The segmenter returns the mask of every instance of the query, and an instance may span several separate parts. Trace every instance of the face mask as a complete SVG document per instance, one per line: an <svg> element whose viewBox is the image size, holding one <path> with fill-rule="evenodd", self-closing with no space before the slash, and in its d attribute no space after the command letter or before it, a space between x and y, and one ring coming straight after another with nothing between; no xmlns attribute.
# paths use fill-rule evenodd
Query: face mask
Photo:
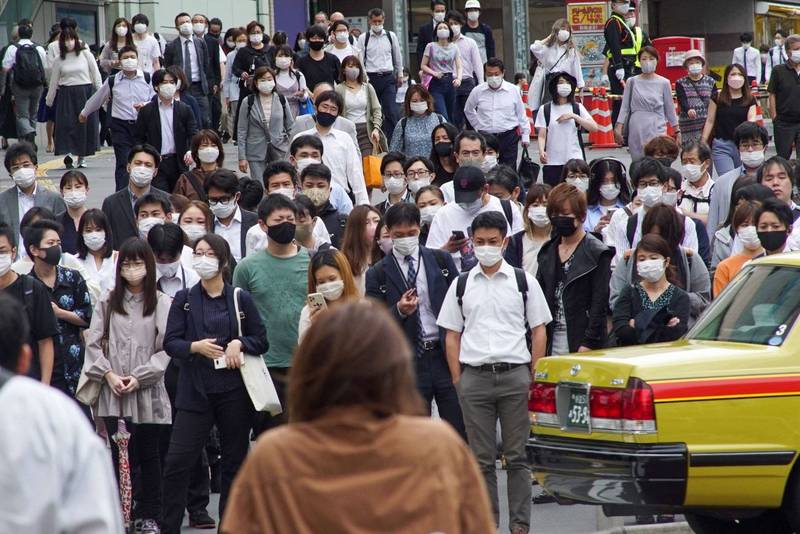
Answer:
<svg viewBox="0 0 800 534"><path fill-rule="evenodd" d="M68 208L79 208L83 207L86 201L87 195L86 191L82 190L78 190L69 192L64 195L63 199Z"/></svg>
<svg viewBox="0 0 800 534"><path fill-rule="evenodd" d="M470 21L474 22L478 20L480 15L479 11L471 11L467 12L467 17Z"/></svg>
<svg viewBox="0 0 800 534"><path fill-rule="evenodd" d="M330 189L316 188L308 188L302 190L303 194L309 198L315 206L319 207L325 204L329 200L330 194Z"/></svg>
<svg viewBox="0 0 800 534"><path fill-rule="evenodd" d="M599 191L602 197L606 200L614 200L618 198L620 192L620 188L615 184L604 184L600 186Z"/></svg>
<svg viewBox="0 0 800 534"><path fill-rule="evenodd" d="M202 256L192 258L192 267L202 280L208 280L213 278L219 274L219 260L216 258L212 258L204 255Z"/></svg>
<svg viewBox="0 0 800 534"><path fill-rule="evenodd" d="M411 256L415 255L419 247L419 240L418 236L411 236L409 237L397 238L392 240L393 244L393 250L402 257Z"/></svg>
<svg viewBox="0 0 800 534"><path fill-rule="evenodd" d="M445 17L445 13L439 12L433 14L433 20L437 22L437 23L442 22L443 22Z"/></svg>
<svg viewBox="0 0 800 534"><path fill-rule="evenodd" d="M486 78L488 84L490 88L495 89L499 88L502 84L503 80L503 76L491 76Z"/></svg>
<svg viewBox="0 0 800 534"><path fill-rule="evenodd" d="M550 224L550 220L547 214L547 210L545 206L531 206L528 210L528 218L535 226L540 227L545 227Z"/></svg>
<svg viewBox="0 0 800 534"><path fill-rule="evenodd" d="M641 63L641 68L643 73L647 74L654 73L656 69L657 61L655 60L642 60Z"/></svg>
<svg viewBox="0 0 800 534"><path fill-rule="evenodd" d="M120 37L124 37L126 36L128 32L128 28L123 26L118 26L115 30L116 35Z"/></svg>
<svg viewBox="0 0 800 534"><path fill-rule="evenodd" d="M255 45L261 43L263 39L263 34L258 33L260 34L250 34L248 37L250 43Z"/></svg>
<svg viewBox="0 0 800 534"><path fill-rule="evenodd" d="M643 279L649 282L654 283L661 279L665 273L666 265L665 260L659 259L654 259L650 260L645 260L637 262L637 274Z"/></svg>
<svg viewBox="0 0 800 534"><path fill-rule="evenodd" d="M779 230L777 231L770 231L766 232L758 231L757 236L760 242L765 249L770 252L778 251L783 249L788 237L787 231Z"/></svg>
<svg viewBox="0 0 800 534"><path fill-rule="evenodd" d="M587 191L589 182L588 178L567 178L566 181L567 184L575 186L578 190L584 193Z"/></svg>
<svg viewBox="0 0 800 534"><path fill-rule="evenodd" d="M295 232L296 228L294 223L287 221L285 221L279 224L267 227L267 235L269 239L279 244L284 245L291 243L295 237Z"/></svg>
<svg viewBox="0 0 800 534"><path fill-rule="evenodd" d="M492 169L497 166L498 162L497 156L492 154L493 155L486 155L480 167L486 173Z"/></svg>
<svg viewBox="0 0 800 534"><path fill-rule="evenodd" d="M376 24L371 26L372 31L376 34L378 34L382 32L384 27L383 24Z"/></svg>
<svg viewBox="0 0 800 534"><path fill-rule="evenodd" d="M345 68L345 74L347 79L351 81L354 81L358 79L360 74L360 69L356 67L349 67Z"/></svg>
<svg viewBox="0 0 800 534"><path fill-rule="evenodd" d="M403 192L406 188L405 180L401 178L388 178L384 180L384 184L389 194L399 194Z"/></svg>
<svg viewBox="0 0 800 534"><path fill-rule="evenodd" d="M800 50L793 50L791 53L791 61L796 64L800 64Z"/></svg>
<svg viewBox="0 0 800 534"><path fill-rule="evenodd" d="M15 184L21 189L25 189L31 187L34 183L36 179L35 175L36 171L34 167L22 167L17 170L12 174L12 178Z"/></svg>
<svg viewBox="0 0 800 534"><path fill-rule="evenodd" d="M156 226L164 224L164 220L160 218L156 217L147 217L149 218L142 219L138 221L138 227L139 233L141 238L146 240L148 234L151 229Z"/></svg>
<svg viewBox="0 0 800 534"><path fill-rule="evenodd" d="M757 230L755 226L750 225L740 229L737 235L744 248L753 251L761 248L761 243L759 239Z"/></svg>
<svg viewBox="0 0 800 534"><path fill-rule="evenodd" d="M693 75L697 75L702 73L703 67L701 64L693 63L688 66L688 72Z"/></svg>
<svg viewBox="0 0 800 534"><path fill-rule="evenodd" d="M322 294L327 301L333 301L338 300L342 296L344 288L344 282L340 279L335 281L329 282L317 285L317 291Z"/></svg>
<svg viewBox="0 0 800 534"><path fill-rule="evenodd" d="M454 36L459 36L461 33L461 25L457 24L454 24L450 26Z"/></svg>
<svg viewBox="0 0 800 534"><path fill-rule="evenodd" d="M203 23L194 23L192 26L194 33L198 35L202 35L205 31L205 24Z"/></svg>
<svg viewBox="0 0 800 534"><path fill-rule="evenodd" d="M550 219L556 234L562 237L570 237L577 231L576 222L577 219L573 217L563 216L557 216Z"/></svg>
<svg viewBox="0 0 800 534"><path fill-rule="evenodd" d="M64 42L65 46L68 51L73 51L75 48L76 44L75 40L65 40Z"/></svg>
<svg viewBox="0 0 800 534"><path fill-rule="evenodd" d="M331 127L335 121L337 117L336 116L326 112L318 112L317 115L317 121L321 126L326 127Z"/></svg>
<svg viewBox="0 0 800 534"><path fill-rule="evenodd" d="M296 161L296 165L298 173L302 173L305 168L312 164L318 164L322 161L314 158L302 158L297 160Z"/></svg>
<svg viewBox="0 0 800 534"><path fill-rule="evenodd" d="M468 158L466 159L462 159L458 162L460 167L473 167L480 168L483 162L483 158L477 159Z"/></svg>
<svg viewBox="0 0 800 534"><path fill-rule="evenodd" d="M616 13L623 16L627 14L629 10L629 3L625 2L627 3L616 3L612 4L612 10Z"/></svg>
<svg viewBox="0 0 800 534"><path fill-rule="evenodd" d="M270 194L281 194L290 199L294 199L295 193L295 189L291 188L280 188L275 190Z"/></svg>
<svg viewBox="0 0 800 534"><path fill-rule="evenodd" d="M87 248L93 252L98 251L105 246L106 235L104 231L96 231L83 234L84 242Z"/></svg>
<svg viewBox="0 0 800 534"><path fill-rule="evenodd" d="M764 151L760 150L759 151L747 152L740 152L740 158L745 167L752 169L759 167L764 161L765 156Z"/></svg>
<svg viewBox="0 0 800 534"><path fill-rule="evenodd" d="M247 45L247 43L245 42L238 42L235 44L235 48L238 50L245 48Z"/></svg>
<svg viewBox="0 0 800 534"><path fill-rule="evenodd" d="M492 267L502 260L502 248L493 246L476 246L474 249L475 256L483 267Z"/></svg>
<svg viewBox="0 0 800 534"><path fill-rule="evenodd" d="M663 189L660 185L658 186L648 186L644 188L639 190L638 195L642 202L645 207L649 208L660 202L663 194Z"/></svg>
<svg viewBox="0 0 800 534"><path fill-rule="evenodd" d="M410 107L411 111L416 114L421 115L428 112L428 103L423 101L424 102L411 102Z"/></svg>
<svg viewBox="0 0 800 534"><path fill-rule="evenodd" d="M437 38L440 39L444 40L449 39L450 35L450 31L446 29L440 29L438 30L437 31Z"/></svg>
<svg viewBox="0 0 800 534"><path fill-rule="evenodd" d="M421 218L421 222L427 224L431 224L436 214L442 206L440 205L431 205L425 207L420 210Z"/></svg>
<svg viewBox="0 0 800 534"><path fill-rule="evenodd" d="M207 232L205 226L198 224L184 224L180 227L186 235L190 242L195 242L204 236Z"/></svg>
<svg viewBox="0 0 800 534"><path fill-rule="evenodd" d="M687 164L683 166L683 172L684 176L690 183L694 183L698 181L704 174L702 165L694 164Z"/></svg>
<svg viewBox="0 0 800 534"><path fill-rule="evenodd" d="M626 25L630 28L632 28L634 27L636 23L636 19L634 18L626 18L625 21Z"/></svg>
<svg viewBox="0 0 800 534"><path fill-rule="evenodd" d="M10 253L0 254L0 276L3 276L8 273L11 267L12 263L12 257Z"/></svg>
<svg viewBox="0 0 800 534"><path fill-rule="evenodd" d="M562 97L568 97L572 92L572 87L571 85L567 83L568 84L557 84L557 94Z"/></svg>
<svg viewBox="0 0 800 534"><path fill-rule="evenodd" d="M347 32L336 32L335 37L336 41L342 44L347 43L349 39L349 33Z"/></svg>
<svg viewBox="0 0 800 534"><path fill-rule="evenodd" d="M677 204L678 192L676 191L669 192L665 192L662 194L661 201L662 203L670 206L674 206Z"/></svg>
<svg viewBox="0 0 800 534"><path fill-rule="evenodd" d="M280 69L284 70L289 68L291 64L291 58L285 57L279 57L277 58L276 59L276 66Z"/></svg>
<svg viewBox="0 0 800 534"><path fill-rule="evenodd" d="M232 199L227 202L209 202L209 206L213 214L219 219L230 217L235 211L237 206L235 199Z"/></svg>
<svg viewBox="0 0 800 534"><path fill-rule="evenodd" d="M49 247L45 248L40 248L39 250L45 253L45 257L40 259L49 265L54 266L58 265L60 261L62 255L62 251L59 245Z"/></svg>
<svg viewBox="0 0 800 534"><path fill-rule="evenodd" d="M735 89L741 89L744 84L744 78L740 76L729 76L727 81L730 88Z"/></svg>
<svg viewBox="0 0 800 534"><path fill-rule="evenodd" d="M198 157L202 163L212 163L216 162L218 158L220 153L218 147L207 147L198 149Z"/></svg>
<svg viewBox="0 0 800 534"><path fill-rule="evenodd" d="M563 43L568 41L570 37L571 33L567 30L562 30L559 30L557 36L559 41Z"/></svg>
<svg viewBox="0 0 800 534"><path fill-rule="evenodd" d="M138 66L138 60L133 58L128 58L121 60L121 66L123 71L128 72L132 72L137 70Z"/></svg>
<svg viewBox="0 0 800 534"><path fill-rule="evenodd" d="M475 200L475 201L467 203L458 203L459 207L470 215L473 216L482 208L483 204L483 199L480 197Z"/></svg>
<svg viewBox="0 0 800 534"><path fill-rule="evenodd" d="M147 187L151 183L154 173L154 169L142 166L136 166L131 168L130 173L130 178L134 185L138 187Z"/></svg>
<svg viewBox="0 0 800 534"><path fill-rule="evenodd" d="M308 44L309 48L314 51L319 51L323 48L325 43L322 41L309 41Z"/></svg>
<svg viewBox="0 0 800 534"><path fill-rule="evenodd" d="M231 49L235 48L236 44L234 40L230 39L226 40L226 46Z"/></svg>
<svg viewBox="0 0 800 534"><path fill-rule="evenodd" d="M137 267L122 267L120 273L122 278L132 285L138 285L145 277L147 273L146 266L142 265Z"/></svg>
<svg viewBox="0 0 800 534"><path fill-rule="evenodd" d="M258 81L257 87L260 93L265 94L270 94L273 90L275 86L274 81Z"/></svg>
<svg viewBox="0 0 800 534"><path fill-rule="evenodd" d="M147 30L147 25L142 23L138 23L134 25L134 31L139 34L144 34Z"/></svg>
<svg viewBox="0 0 800 534"><path fill-rule="evenodd" d="M174 96L177 90L177 85L170 83L164 83L159 86L159 95L163 98L167 100L171 100Z"/></svg>
<svg viewBox="0 0 800 534"><path fill-rule="evenodd" d="M451 142L437 142L434 146L434 150L437 156L442 157L446 157L451 155L453 146Z"/></svg>
<svg viewBox="0 0 800 534"><path fill-rule="evenodd" d="M179 30L180 34L184 36L188 36L191 34L192 30L192 24L189 22L185 22L179 26Z"/></svg>
<svg viewBox="0 0 800 534"><path fill-rule="evenodd" d="M781 39L775 39L774 42L775 46L780 47L784 46L783 45L783 40Z"/></svg>
<svg viewBox="0 0 800 534"><path fill-rule="evenodd" d="M384 255L388 255L392 253L393 247L393 242L391 238L383 238L379 240L379 247L384 254Z"/></svg>
<svg viewBox="0 0 800 534"><path fill-rule="evenodd" d="M181 264L180 260L172 263L164 264L157 263L156 266L157 271L160 278L164 277L167 278L174 278Z"/></svg>
<svg viewBox="0 0 800 534"><path fill-rule="evenodd" d="M745 50L748 50L750 48L751 44L752 43L747 42L743 42L742 44L742 48Z"/></svg>

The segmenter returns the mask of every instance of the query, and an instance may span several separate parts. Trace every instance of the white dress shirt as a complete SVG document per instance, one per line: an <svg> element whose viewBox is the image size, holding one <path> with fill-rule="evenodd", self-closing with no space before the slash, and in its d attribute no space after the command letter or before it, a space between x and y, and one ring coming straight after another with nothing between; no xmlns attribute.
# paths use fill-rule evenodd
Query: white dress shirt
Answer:
<svg viewBox="0 0 800 534"><path fill-rule="evenodd" d="M138 70L133 78L127 76L121 71L117 73L114 82L111 117L127 121L135 121L138 115L138 110L134 108L134 104L147 104L155 94L152 85L146 82L144 76L144 71ZM81 113L87 117L92 113L98 110L110 95L108 80L106 80L98 91L89 98Z"/></svg>
<svg viewBox="0 0 800 534"><path fill-rule="evenodd" d="M402 61L402 57L399 45L399 40L394 32L388 32L384 29L380 34L376 34L370 29L370 39L367 47L364 46L366 39L367 32L362 33L359 37L358 42L358 46L363 53L364 58L363 65L365 70L369 73L375 73L394 72L395 75L401 75L403 66Z"/></svg>
<svg viewBox="0 0 800 534"><path fill-rule="evenodd" d="M442 305L437 324L444 329L462 333L461 338L459 361L467 365L477 366L494 363L530 363L531 355L526 342L526 318L530 329L551 323L552 317L540 286L532 275L525 273L528 287L527 304L523 303L522 295L518 288L514 268L503 260L500 268L493 276L487 276L479 265L469 271L463 300L463 311L458 302L455 283L451 284Z"/></svg>
<svg viewBox="0 0 800 534"><path fill-rule="evenodd" d="M192 40L193 36L186 37L180 36L180 50L181 56L185 58L182 62L184 72L186 72L185 57L185 44L188 40L190 43L188 48L191 62L192 76L191 82L200 82L200 69L194 42Z"/></svg>
<svg viewBox="0 0 800 534"><path fill-rule="evenodd" d="M412 255L413 259L414 267L416 271L416 285L418 301L418 308L423 331L423 341L439 340L439 331L436 321L437 319L431 305L426 275L426 267L421 259L418 247L416 254ZM405 258L393 250L392 257L397 263L405 281L408 282L408 271L409 265Z"/></svg>
<svg viewBox="0 0 800 534"><path fill-rule="evenodd" d="M759 81L761 74L761 64L760 53L758 49L751 46L747 49L740 46L735 49L733 53L732 63L744 65L747 77L752 77Z"/></svg>
<svg viewBox="0 0 800 534"><path fill-rule="evenodd" d="M29 39L21 39L15 44L10 44L7 49L2 61L2 67L7 70L11 70L15 64L17 50L19 46L30 45L34 45L33 41ZM35 44L35 47L39 55L42 62L42 67L45 68L48 64L46 53L43 47Z"/></svg>
<svg viewBox="0 0 800 534"><path fill-rule="evenodd" d="M461 35L453 41L459 49L459 53L462 65L462 81L467 78L476 78L476 84L480 84L484 82L484 70L483 63L481 59L480 51L476 42L472 38Z"/></svg>
<svg viewBox="0 0 800 534"><path fill-rule="evenodd" d="M86 258L82 259L76 256L75 260L81 264L86 274L86 282L89 289L92 300L95 304L104 298L115 286L117 251L114 251L110 257L103 259L100 267L98 268L94 257L91 253L87 254ZM93 287L96 288L96 292L91 291Z"/></svg>
<svg viewBox="0 0 800 534"><path fill-rule="evenodd" d="M477 131L497 134L520 128L522 143L530 143L530 124L521 97L519 89L514 85L504 80L498 90L492 90L486 81L475 87L467 99L464 110L465 115L470 123Z"/></svg>
<svg viewBox="0 0 800 534"><path fill-rule="evenodd" d="M174 100L165 105L159 97L158 102L158 107L160 119L161 137L161 155L174 154L176 149L175 145L173 124L174 114Z"/></svg>
<svg viewBox="0 0 800 534"><path fill-rule="evenodd" d="M788 58L784 47L774 46L769 51L767 60L765 66L765 79L768 83L770 78L772 69L777 65L784 64L788 61Z"/></svg>
<svg viewBox="0 0 800 534"><path fill-rule="evenodd" d="M38 183L35 181L30 195L23 192L21 188L16 187L18 195L18 217L19 221L22 221L23 217L30 209L34 207L35 197L38 187ZM28 249L23 244L24 242L22 238L21 227L17 229L19 238L18 241L19 248Z"/></svg>
<svg viewBox="0 0 800 534"><path fill-rule="evenodd" d="M533 125L537 128L547 128L546 147L547 165L563 165L571 159L583 159L584 155L578 137L578 124L574 119L558 122L560 116L573 112L572 103L562 104L550 102L550 122L546 123L544 114L545 106L540 106ZM594 122L593 118L583 105L578 103L579 114L582 119Z"/></svg>
<svg viewBox="0 0 800 534"><path fill-rule="evenodd" d="M241 209L237 206L233 216L228 225L224 225L216 216L214 223L214 233L225 239L229 244L231 252L237 263L241 260L242 256L241 239Z"/></svg>
<svg viewBox="0 0 800 534"><path fill-rule="evenodd" d="M619 263L624 261L624 255L626 251L636 247L642 236L642 226L645 215L644 207L641 207L635 212L638 213L636 228L632 245L628 244L627 229L628 216L624 209L619 209L614 212L609 223L609 231L612 245L608 242L605 243L610 246L614 246L616 250L615 256L612 260L612 268ZM699 246L696 231L696 227L691 217L684 216L684 237L681 245L685 248L697 252Z"/></svg>
<svg viewBox="0 0 800 534"><path fill-rule="evenodd" d="M118 489L109 453L75 403L56 390L25 377L15 376L0 391L0 429L0 469L0 517L7 532L79 534L123 534L123 529Z"/></svg>
<svg viewBox="0 0 800 534"><path fill-rule="evenodd" d="M170 277L162 276L157 279L157 283L160 290L173 299L179 290L190 288L200 281L199 275L192 269L186 269L182 264L178 268L174 277Z"/></svg>
<svg viewBox="0 0 800 534"><path fill-rule="evenodd" d="M313 135L319 137L323 144L324 150L322 158L323 163L331 170L332 179L346 191L351 191L355 198L355 205L366 205L370 204L364 178L361 153L348 134L342 131L331 128L327 134L320 134L316 127L296 134L294 139L304 135Z"/></svg>

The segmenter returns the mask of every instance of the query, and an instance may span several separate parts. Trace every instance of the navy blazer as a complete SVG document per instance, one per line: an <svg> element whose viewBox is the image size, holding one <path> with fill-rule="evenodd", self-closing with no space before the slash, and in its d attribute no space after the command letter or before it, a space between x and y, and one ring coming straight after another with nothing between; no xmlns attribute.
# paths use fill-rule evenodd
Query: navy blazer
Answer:
<svg viewBox="0 0 800 534"><path fill-rule="evenodd" d="M383 302L389 307L392 315L400 324L406 336L413 345L417 337L418 322L417 318L418 310L413 314L403 318L398 311L397 304L408 288L403 274L394 258L394 254L390 254L369 269L366 274L366 295ZM431 308L437 318L451 282L459 275L451 255L443 251L424 247L419 247L419 253L424 266ZM445 333L444 329L440 329L440 340L443 347ZM445 267L446 275L439 265L441 263ZM436 256L440 258L438 262Z"/></svg>
<svg viewBox="0 0 800 534"><path fill-rule="evenodd" d="M207 96L210 92L208 80L214 81L214 77L210 61L208 48L206 42L203 38L198 38L192 35L192 41L195 46L197 61L200 71L199 78L203 93ZM162 65L163 69L176 64L186 72L183 63L184 59L183 55L184 51L180 35L167 44L164 50ZM188 83L193 83L190 79Z"/></svg>
<svg viewBox="0 0 800 534"><path fill-rule="evenodd" d="M202 294L201 283L197 283L193 287L179 291L175 296L170 309L163 345L166 352L180 367L175 405L177 409L199 412L205 411L209 408L207 398L199 372L200 366L213 367L211 360L201 355L190 352L191 343L201 339L203 317ZM255 355L264 354L268 348L266 329L250 294L244 290L239 291L240 303L240 310L243 314L242 323L243 336L239 337L234 302L234 287L225 282L224 291L230 313L230 328L233 335L230 339L240 339L244 353Z"/></svg>
<svg viewBox="0 0 800 534"><path fill-rule="evenodd" d="M435 23L432 18L429 18L427 22L419 28L417 46L417 62L420 63L424 54L424 51L428 43L432 42L434 39L434 29Z"/></svg>

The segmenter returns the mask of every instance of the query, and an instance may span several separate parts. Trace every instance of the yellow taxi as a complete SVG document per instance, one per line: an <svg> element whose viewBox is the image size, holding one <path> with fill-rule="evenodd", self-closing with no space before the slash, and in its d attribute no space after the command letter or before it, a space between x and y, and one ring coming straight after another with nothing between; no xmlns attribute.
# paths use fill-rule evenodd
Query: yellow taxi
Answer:
<svg viewBox="0 0 800 534"><path fill-rule="evenodd" d="M604 350L542 359L537 363L531 394L532 437L527 445L533 471L540 484L561 503L584 503L602 505L607 515L630 515L683 513L696 533L746 532L771 533L800 532L800 468L797 461L800 438L800 253L763 258L749 263L713 303L683 339L675 342Z"/></svg>

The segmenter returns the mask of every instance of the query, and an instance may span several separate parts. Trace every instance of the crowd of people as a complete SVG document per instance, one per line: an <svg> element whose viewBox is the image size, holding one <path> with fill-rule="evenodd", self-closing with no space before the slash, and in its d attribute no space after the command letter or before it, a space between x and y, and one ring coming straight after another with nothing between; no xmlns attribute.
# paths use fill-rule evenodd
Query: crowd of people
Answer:
<svg viewBox="0 0 800 534"><path fill-rule="evenodd" d="M548 37L530 46L539 66L531 81L532 126L516 83L509 82L477 0L467 0L464 14L432 0L430 21L419 31L421 69L413 85L395 34L385 29L382 9L370 9L368 32L350 28L341 13L320 14L291 47L283 31L270 37L258 21L225 30L222 21L180 12L173 21L178 37L165 44L144 15L114 20L111 37L96 59L68 17L55 28L46 49L33 43L31 22L22 20L2 62L15 96L19 142L7 147L3 163L15 186L0 194L0 290L24 304L31 368L9 357L6 367L46 383L74 399L101 436L115 436L123 419L130 434L135 530L142 533L179 532L186 510L192 527L215 528L207 509L211 487L218 491L222 532L238 532L273 510L272 531L292 530L297 521L363 521L347 490L395 486L363 475L399 458L470 491L487 506L458 505L468 494L437 495L442 525L408 515L407 524L445 532L449 525L482 529L500 520L495 464L499 420L508 487L508 523L513 534L529 532L532 494L525 444L530 432L527 403L533 366L542 357L678 339L751 258L800 249L800 208L795 203L797 167L781 151L791 134L794 92L787 78L800 64L800 36L787 36L769 79L777 110L775 140L780 156L765 159L770 134L756 123L748 60L727 66L720 91L708 75L704 56L695 50L685 56L686 77L676 84L681 113L675 114L669 82L655 73L659 53L637 29L628 2L613 1L610 32L622 32L639 49L619 55L620 38L609 41L609 71L616 83L626 80L614 126L632 154L630 169L615 157L587 161L581 133L599 128L577 96L584 83L569 23L559 19ZM285 412L275 415L255 410L240 370L242 353L262 355ZM47 150L65 158L58 194L39 186L35 124L39 102L55 126ZM88 210L93 189L83 169L106 132L114 149L116 191ZM332 477L344 493L325 514L294 514L294 505L323 490L304 477ZM444 448L364 458L364 446L375 441L433 445L437 434ZM518 169L519 153L537 135L542 177ZM430 413L434 406L451 431L401 418ZM229 139L235 146L236 171L224 167ZM119 470L119 446L110 438L111 458ZM250 440L273 429L249 456ZM385 425L386 417L401 417L400 428ZM84 394L92 384L99 393L88 403ZM300 447L303 458L285 454Z"/></svg>

